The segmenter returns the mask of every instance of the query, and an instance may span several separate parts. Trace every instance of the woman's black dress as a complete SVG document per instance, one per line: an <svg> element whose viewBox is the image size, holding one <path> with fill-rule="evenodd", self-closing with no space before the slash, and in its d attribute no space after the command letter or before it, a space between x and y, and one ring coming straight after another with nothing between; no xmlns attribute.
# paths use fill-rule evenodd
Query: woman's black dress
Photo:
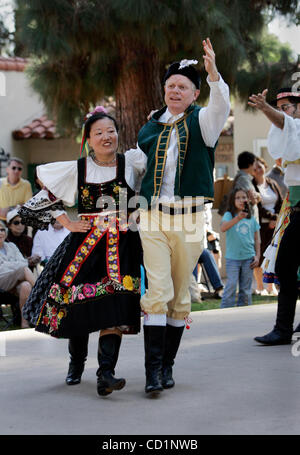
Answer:
<svg viewBox="0 0 300 455"><path fill-rule="evenodd" d="M86 158L78 159L78 212L91 222L91 230L86 233L71 233L57 249L39 277L23 310L24 317L34 324L37 331L59 338L69 338L112 327L120 327L126 333L137 333L140 329L140 266L142 256L140 238L135 225L129 225L128 214L124 211L118 210L121 206L121 199L127 191L127 200L134 196L134 192L127 184L125 178L125 156L118 153L116 179L99 184L86 182ZM101 216L101 226L96 226L95 222L97 214L103 211L102 205L106 196L110 197L109 203L113 203L116 209L113 216ZM26 212L20 212L21 216L26 217Z"/></svg>

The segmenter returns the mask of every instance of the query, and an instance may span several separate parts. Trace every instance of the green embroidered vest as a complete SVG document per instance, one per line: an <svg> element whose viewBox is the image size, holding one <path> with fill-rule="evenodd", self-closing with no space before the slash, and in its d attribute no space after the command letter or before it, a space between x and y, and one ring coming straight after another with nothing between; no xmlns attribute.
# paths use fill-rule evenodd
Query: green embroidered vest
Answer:
<svg viewBox="0 0 300 455"><path fill-rule="evenodd" d="M138 134L138 145L147 156L147 169L142 182L140 194L146 198L148 203L154 202L159 197L161 188L167 155L168 147L173 127L175 127L178 145L178 157L175 181L174 195L178 196L182 198L186 196L193 197L202 196L206 199L213 200L214 192L213 172L214 166L214 152L216 145L212 148L207 146L204 142L199 125L199 106L190 106L185 112L184 116L172 124L160 123L158 119L166 109L166 107L154 114L149 122L142 127Z"/></svg>

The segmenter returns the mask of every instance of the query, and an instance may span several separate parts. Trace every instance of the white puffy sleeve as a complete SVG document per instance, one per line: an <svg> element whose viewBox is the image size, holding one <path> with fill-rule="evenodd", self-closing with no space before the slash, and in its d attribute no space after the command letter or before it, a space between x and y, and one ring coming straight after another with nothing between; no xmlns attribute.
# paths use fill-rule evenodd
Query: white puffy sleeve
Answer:
<svg viewBox="0 0 300 455"><path fill-rule="evenodd" d="M210 87L210 95L208 105L199 110L199 123L201 131L205 144L210 147L214 147L220 135L230 111L230 105L229 88L219 73L219 80L214 82L210 81L209 76L207 78L207 82Z"/></svg>
<svg viewBox="0 0 300 455"><path fill-rule="evenodd" d="M56 162L38 166L37 169L37 175L39 179L48 190L58 199L62 201L67 206L72 206L76 203L77 185L77 161L64 161L60 162Z"/></svg>
<svg viewBox="0 0 300 455"><path fill-rule="evenodd" d="M300 119L294 119L288 115L284 114L284 127L285 128L281 129L273 125L271 127L268 136L268 149L271 156L275 159L282 158L286 161L294 161L300 159L300 150L299 146L300 140Z"/></svg>
<svg viewBox="0 0 300 455"><path fill-rule="evenodd" d="M147 164L147 155L140 149L138 144L136 149L130 149L125 152L126 168L130 168L132 172L132 176L129 182L126 177L127 182L131 187L131 188L137 190L135 191L140 191L141 182L146 170Z"/></svg>

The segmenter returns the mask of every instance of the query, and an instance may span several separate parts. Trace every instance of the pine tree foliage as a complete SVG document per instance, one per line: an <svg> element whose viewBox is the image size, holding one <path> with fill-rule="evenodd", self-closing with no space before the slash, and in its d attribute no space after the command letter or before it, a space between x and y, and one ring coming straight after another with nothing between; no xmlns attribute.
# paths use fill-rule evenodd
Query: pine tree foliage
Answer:
<svg viewBox="0 0 300 455"><path fill-rule="evenodd" d="M58 123L72 130L80 125L84 113L104 96L114 95L116 99L116 115L121 124L122 142L125 148L135 145L137 131L151 110L163 104L161 81L167 65L173 61L185 58L197 58L203 75L200 101L207 98L208 90L202 56L202 40L209 35L216 51L218 69L233 90L245 98L251 91L260 90L271 79L275 83L274 69L291 67L291 56L282 51L279 62L268 62L263 53L261 37L266 18L278 12L286 15L295 22L299 21L299 8L297 0L212 0L208 2L201 0L50 0L16 0L19 20L19 37L33 62L29 70L32 85L40 94L51 114L56 116Z"/></svg>

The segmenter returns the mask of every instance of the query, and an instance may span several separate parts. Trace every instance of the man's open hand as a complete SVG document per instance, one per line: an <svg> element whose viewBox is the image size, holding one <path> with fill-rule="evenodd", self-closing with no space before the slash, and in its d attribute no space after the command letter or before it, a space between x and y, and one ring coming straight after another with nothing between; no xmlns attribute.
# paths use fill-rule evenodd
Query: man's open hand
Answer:
<svg viewBox="0 0 300 455"><path fill-rule="evenodd" d="M214 82L219 80L219 76L215 60L215 53L212 46L211 42L209 38L208 38L202 42L205 54L203 55L204 63L205 68L209 76L210 81Z"/></svg>
<svg viewBox="0 0 300 455"><path fill-rule="evenodd" d="M251 106L260 110L264 110L266 107L267 106L266 97L268 90L269 89L265 89L262 93L258 93L257 95L251 95L249 98L248 104Z"/></svg>

